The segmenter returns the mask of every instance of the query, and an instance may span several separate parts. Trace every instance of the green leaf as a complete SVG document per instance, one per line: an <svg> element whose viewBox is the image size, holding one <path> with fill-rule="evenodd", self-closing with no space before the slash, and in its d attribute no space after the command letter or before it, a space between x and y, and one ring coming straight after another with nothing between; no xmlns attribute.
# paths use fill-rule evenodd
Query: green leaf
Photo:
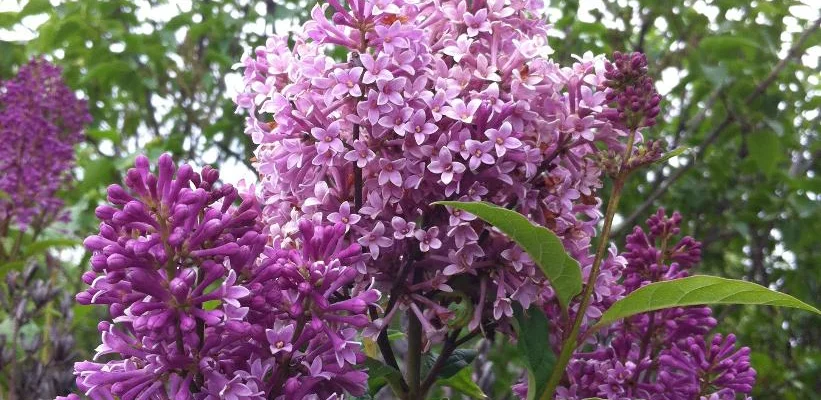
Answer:
<svg viewBox="0 0 821 400"><path fill-rule="evenodd" d="M539 398L545 387L557 360L550 346L548 338L550 327L549 322L544 314L535 306L526 311L517 305L514 308L514 315L518 329L518 349L525 361L528 372L528 400Z"/></svg>
<svg viewBox="0 0 821 400"><path fill-rule="evenodd" d="M30 0L21 10L18 16L21 19L26 16L34 15L44 13L52 9L53 8L49 0Z"/></svg>
<svg viewBox="0 0 821 400"><path fill-rule="evenodd" d="M726 68L722 65L714 66L705 65L701 65L701 68L708 80L716 86L722 86L731 81L732 79L729 73Z"/></svg>
<svg viewBox="0 0 821 400"><path fill-rule="evenodd" d="M98 64L89 70L88 74L84 78L85 83L97 81L104 85L110 85L114 82L123 83L135 78L136 75L131 65L125 61L115 59Z"/></svg>
<svg viewBox="0 0 821 400"><path fill-rule="evenodd" d="M10 28L19 22L20 18L19 19L16 12L0 12L0 28Z"/></svg>
<svg viewBox="0 0 821 400"><path fill-rule="evenodd" d="M474 381L471 375L471 368L463 368L451 377L446 379L439 379L438 381L441 385L450 387L459 392L473 399L480 399L478 400L488 399L488 397Z"/></svg>
<svg viewBox="0 0 821 400"><path fill-rule="evenodd" d="M86 135L91 138L99 140L108 139L115 143L119 143L121 139L119 132L115 130L109 129L103 129L105 130L97 129L91 129L86 131Z"/></svg>
<svg viewBox="0 0 821 400"><path fill-rule="evenodd" d="M765 175L769 176L774 172L781 155L780 142L776 133L771 131L764 131L751 134L747 137L747 141L750 157L762 171Z"/></svg>
<svg viewBox="0 0 821 400"><path fill-rule="evenodd" d="M54 239L48 239L35 242L27 246L24 254L26 258L42 253L53 248L61 248L78 246L82 244L79 240L71 238L56 238Z"/></svg>
<svg viewBox="0 0 821 400"><path fill-rule="evenodd" d="M405 337L405 333L401 331L393 329L388 329L388 338L390 341L394 341Z"/></svg>
<svg viewBox="0 0 821 400"><path fill-rule="evenodd" d="M701 54L721 58L729 59L733 60L738 58L741 53L747 57L752 57L758 49L760 51L760 45L755 40L735 35L717 35L709 37L703 39L700 43L699 49Z"/></svg>
<svg viewBox="0 0 821 400"><path fill-rule="evenodd" d="M621 319L646 312L675 307L718 304L734 304L767 305L795 308L821 314L818 309L786 294L776 292L754 283L750 282L703 275L697 275L680 279L653 283L638 289L615 303L604 313L593 329L601 328Z"/></svg>
<svg viewBox="0 0 821 400"><path fill-rule="evenodd" d="M21 271L25 267L26 263L24 260L16 260L18 261L13 261L2 264L0 264L0 276L6 276L9 272L14 271Z"/></svg>
<svg viewBox="0 0 821 400"><path fill-rule="evenodd" d="M457 349L450 355L441 369L438 374L438 379L446 379L455 375L470 364L474 360L478 353L473 349ZM434 351L430 351L425 356L423 373L424 371L425 376L440 355Z"/></svg>
<svg viewBox="0 0 821 400"><path fill-rule="evenodd" d="M372 396L376 394L381 388L388 384L395 388L401 387L400 383L402 379L401 372L394 368L376 359L367 356L364 364L368 371L368 393Z"/></svg>
<svg viewBox="0 0 821 400"><path fill-rule="evenodd" d="M448 206L469 212L494 226L506 234L526 251L541 269L550 281L561 307L566 310L571 298L581 292L582 284L579 263L567 254L558 236L546 228L535 225L524 216L516 212L484 202L467 202L441 201L433 203Z"/></svg>
<svg viewBox="0 0 821 400"><path fill-rule="evenodd" d="M660 158L655 162L658 163L663 163L672 158L675 157L679 156L690 150L690 148L685 146L683 146L672 150L666 153Z"/></svg>

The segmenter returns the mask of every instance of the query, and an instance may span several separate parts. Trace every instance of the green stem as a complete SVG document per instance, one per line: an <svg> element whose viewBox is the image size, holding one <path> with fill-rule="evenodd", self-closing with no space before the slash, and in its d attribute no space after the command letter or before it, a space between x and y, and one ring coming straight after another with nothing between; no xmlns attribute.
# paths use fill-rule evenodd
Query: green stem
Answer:
<svg viewBox="0 0 821 400"><path fill-rule="evenodd" d="M613 221L624 185L629 174L628 162L632 152L636 131L632 129L629 134L620 169L615 179L606 211L603 227L593 264L581 298L581 303L577 312L570 332L566 337L556 364L549 379L545 392L541 394L540 400L548 400L553 398L555 391L564 375L568 364L574 351L579 344L578 339L580 329L587 309L592 301L594 287L600 271L601 265L606 254L609 242L609 237Z"/></svg>

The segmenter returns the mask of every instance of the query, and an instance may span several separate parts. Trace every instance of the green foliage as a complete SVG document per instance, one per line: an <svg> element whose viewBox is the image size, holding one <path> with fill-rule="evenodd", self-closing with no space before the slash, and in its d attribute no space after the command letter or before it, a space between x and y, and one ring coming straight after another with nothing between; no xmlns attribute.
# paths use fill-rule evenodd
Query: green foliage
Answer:
<svg viewBox="0 0 821 400"><path fill-rule="evenodd" d="M489 398L474 381L471 375L471 368L466 367L459 371L454 375L443 379L439 379L438 381L440 385L452 388L472 399L483 400Z"/></svg>
<svg viewBox="0 0 821 400"><path fill-rule="evenodd" d="M801 309L821 315L821 311L791 296L768 289L754 283L711 276L698 275L678 279L653 283L638 289L616 302L608 309L604 313L592 330L606 326L618 320L646 312L669 308L700 305L735 304L762 305L768 305Z"/></svg>
<svg viewBox="0 0 821 400"><path fill-rule="evenodd" d="M401 372L394 368L376 359L369 357L367 357L364 364L368 371L368 392L370 396L374 395L382 388L387 385L398 388L402 379Z"/></svg>
<svg viewBox="0 0 821 400"><path fill-rule="evenodd" d="M578 262L567 254L559 238L547 228L535 225L524 216L514 211L487 203L477 202L464 202L442 201L434 203L459 209L466 211L489 223L507 235L527 252L548 278L560 304L566 312L570 299L582 290L581 273Z"/></svg>
<svg viewBox="0 0 821 400"><path fill-rule="evenodd" d="M518 337L518 349L526 364L528 375L528 391L527 396L528 400L539 398L544 391L549 378L557 361L548 339L550 329L549 322L544 314L535 306L526 311L517 306L514 310Z"/></svg>
<svg viewBox="0 0 821 400"><path fill-rule="evenodd" d="M473 349L457 349L446 359L438 375L439 379L446 379L455 375L470 365L477 355L477 351ZM430 351L425 355L425 359L423 361L423 375L427 375L427 373L433 365L439 356L436 351Z"/></svg>

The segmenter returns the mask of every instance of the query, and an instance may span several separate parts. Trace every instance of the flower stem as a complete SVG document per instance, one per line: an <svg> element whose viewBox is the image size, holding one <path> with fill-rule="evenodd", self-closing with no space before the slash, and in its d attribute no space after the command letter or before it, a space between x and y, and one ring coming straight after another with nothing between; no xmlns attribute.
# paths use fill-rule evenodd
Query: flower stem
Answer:
<svg viewBox="0 0 821 400"><path fill-rule="evenodd" d="M578 345L578 335L587 309L591 304L596 281L599 275L602 262L607 252L610 232L623 188L630 171L628 167L628 162L631 155L636 133L635 129L631 129L621 162L620 168L615 178L605 214L604 222L593 264L586 283L581 299L581 303L577 312L570 332L566 337L556 364L549 379L545 392L539 398L543 400L553 399L555 391L564 375L568 364L574 351Z"/></svg>
<svg viewBox="0 0 821 400"><path fill-rule="evenodd" d="M409 387L408 396L408 400L422 400L423 393L421 393L421 371L422 349L422 327L416 313L410 312L408 314L409 319L408 334L408 348L406 368L406 380ZM421 278L420 274L421 270L417 268L414 272L414 282L416 282Z"/></svg>

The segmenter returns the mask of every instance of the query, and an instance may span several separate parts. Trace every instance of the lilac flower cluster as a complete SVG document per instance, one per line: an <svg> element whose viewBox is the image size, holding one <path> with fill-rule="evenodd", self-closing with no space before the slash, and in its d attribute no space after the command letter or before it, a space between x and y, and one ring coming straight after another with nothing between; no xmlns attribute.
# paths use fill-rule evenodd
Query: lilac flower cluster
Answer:
<svg viewBox="0 0 821 400"><path fill-rule="evenodd" d="M617 105L608 115L615 121L621 122L629 129L635 129L653 126L656 122L655 118L659 112L660 97L655 88L654 80L647 74L647 59L643 53L637 52L626 54L615 52L613 56L613 62L605 65L606 71L603 75L607 78L605 85L610 89L606 96L608 102L613 102Z"/></svg>
<svg viewBox="0 0 821 400"><path fill-rule="evenodd" d="M0 83L0 149L0 224L15 225L23 229L33 224L44 225L62 217L63 202L57 197L58 190L64 188L74 163L74 145L82 139L84 126L91 120L85 101L77 99L73 91L64 84L59 68L42 59L34 59L20 68L16 77Z"/></svg>
<svg viewBox="0 0 821 400"><path fill-rule="evenodd" d="M286 246L280 239L269 244L258 223L259 207L254 196L241 197L235 187L217 184L218 172L206 166L199 174L186 164L176 169L169 155L161 156L156 173L151 172L148 160L140 156L126 176L127 189L113 184L108 190L109 205L101 205L95 212L102 221L99 234L87 238L84 245L93 253L91 270L82 277L90 287L76 297L81 304L107 305L112 320L100 322L98 328L103 338L94 360L75 364L78 387L91 399L131 399L154 398L197 399L304 399L309 394L325 399L342 393L363 394L366 374L353 367L363 360L354 332L367 324L366 308L377 301L380 293L354 281L363 258L359 246L342 244L345 225L323 225L304 220L299 223L299 234Z"/></svg>
<svg viewBox="0 0 821 400"><path fill-rule="evenodd" d="M597 396L608 399L654 399L677 400L702 399L735 399L750 392L755 379L755 371L751 368L748 348L735 349L735 335L709 334L716 324L708 306L666 309L629 318L598 335L595 341L596 348L592 351L576 354L568 369L569 382L558 391L558 399L573 399ZM674 241L679 232L680 216L677 212L668 217L660 210L647 221L648 233L637 226L627 238L626 251L623 255L627 262L622 272L624 277L621 286L626 294L650 283L686 277L690 268L700 260L700 243L689 237Z"/></svg>
<svg viewBox="0 0 821 400"><path fill-rule="evenodd" d="M385 291L391 291L399 307L417 315L430 342L441 340L454 316L447 299L471 298L476 306L466 326L473 331L484 323L512 316L511 302L556 304L544 277L521 250L470 214L429 205L436 200L485 201L517 210L556 232L588 273L593 259L588 250L600 213L596 190L601 187L600 168L589 156L600 146L623 150L618 140L626 132L616 128L608 116L605 59L587 54L565 68L548 59L547 27L540 19L541 1L392 1L352 0L344 4L336 1L314 8L311 19L292 38L294 46L289 49L287 37L274 37L242 59L246 87L236 100L239 108L249 110L247 132L259 146L256 153L267 233L286 242L297 230L295 221L300 218L344 224L348 230L345 241L362 245L369 257L359 271ZM614 276L603 276L597 298L609 297ZM396 308L390 308L369 332L377 332L393 319ZM336 46L349 51L347 60L331 59L328 50ZM469 276L479 284L454 288L458 276ZM588 312L595 318L605 306L597 300ZM436 296L451 291L457 296Z"/></svg>

